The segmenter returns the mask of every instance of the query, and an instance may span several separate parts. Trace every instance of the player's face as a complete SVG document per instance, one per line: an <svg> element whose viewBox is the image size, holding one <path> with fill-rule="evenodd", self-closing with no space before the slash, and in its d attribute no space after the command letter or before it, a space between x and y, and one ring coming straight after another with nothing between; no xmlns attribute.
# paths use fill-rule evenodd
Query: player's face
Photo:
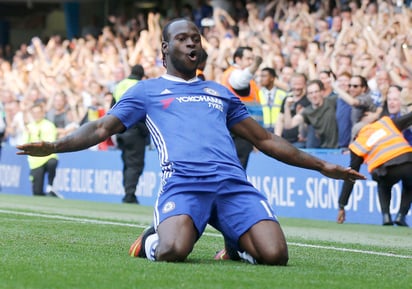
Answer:
<svg viewBox="0 0 412 289"><path fill-rule="evenodd" d="M168 73L182 78L187 80L194 77L197 68L199 64L199 57L202 49L201 42L201 37L198 28L191 22L183 20L171 24L169 28L169 42L163 42L161 47L166 58L167 69Z"/></svg>

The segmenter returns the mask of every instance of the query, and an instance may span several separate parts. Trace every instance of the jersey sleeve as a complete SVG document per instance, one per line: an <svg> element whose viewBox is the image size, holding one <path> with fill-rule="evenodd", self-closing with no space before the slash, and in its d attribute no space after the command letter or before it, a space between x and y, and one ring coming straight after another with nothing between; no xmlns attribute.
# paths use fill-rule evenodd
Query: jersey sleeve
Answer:
<svg viewBox="0 0 412 289"><path fill-rule="evenodd" d="M250 115L246 107L237 96L236 96L228 90L227 91L227 92L229 96L229 102L227 116L227 125L229 129L234 125L239 122L249 117L250 117Z"/></svg>
<svg viewBox="0 0 412 289"><path fill-rule="evenodd" d="M115 105L109 110L107 114L112 115L118 118L123 124L127 128L129 128L140 121L144 121L146 116L146 98L147 96L144 81L140 81L135 85L128 89L125 93Z"/></svg>

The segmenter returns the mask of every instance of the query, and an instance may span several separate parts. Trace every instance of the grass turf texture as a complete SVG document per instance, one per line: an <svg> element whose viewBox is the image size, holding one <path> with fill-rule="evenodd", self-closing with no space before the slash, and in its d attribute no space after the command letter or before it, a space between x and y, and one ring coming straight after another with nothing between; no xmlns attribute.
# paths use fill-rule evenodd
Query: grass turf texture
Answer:
<svg viewBox="0 0 412 289"><path fill-rule="evenodd" d="M412 288L412 228L406 228L351 224L340 225L330 222L293 219L280 219L289 244L290 265L283 267L256 266L238 262L213 260L214 253L222 248L223 240L219 233L209 227L185 263L150 262L145 259L133 258L127 254L130 245L152 219L152 208L133 205L101 203L0 194L0 289L90 288L226 288L380 288Z"/></svg>

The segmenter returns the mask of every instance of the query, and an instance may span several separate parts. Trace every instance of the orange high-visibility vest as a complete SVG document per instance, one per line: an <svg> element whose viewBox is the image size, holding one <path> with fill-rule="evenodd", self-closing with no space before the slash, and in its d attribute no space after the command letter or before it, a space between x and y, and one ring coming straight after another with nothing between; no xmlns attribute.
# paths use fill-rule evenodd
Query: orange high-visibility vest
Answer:
<svg viewBox="0 0 412 289"><path fill-rule="evenodd" d="M368 167L368 171L371 172L376 168L388 161L396 157L409 152L412 152L412 148L390 118L386 116L373 123L367 125L360 130L358 135L354 141L349 146L350 150L357 155L363 158Z"/></svg>
<svg viewBox="0 0 412 289"><path fill-rule="evenodd" d="M204 76L203 70L199 69L196 69L196 76L200 77L202 80L205 79L205 74Z"/></svg>
<svg viewBox="0 0 412 289"><path fill-rule="evenodd" d="M233 93L237 96L245 103L251 102L256 103L260 103L259 93L259 89L256 83L253 79L250 82L250 91L248 96L241 96L236 93L229 83L229 78L231 74L236 68L237 67L231 66L229 68L225 70L222 76L221 80L221 84L227 87Z"/></svg>

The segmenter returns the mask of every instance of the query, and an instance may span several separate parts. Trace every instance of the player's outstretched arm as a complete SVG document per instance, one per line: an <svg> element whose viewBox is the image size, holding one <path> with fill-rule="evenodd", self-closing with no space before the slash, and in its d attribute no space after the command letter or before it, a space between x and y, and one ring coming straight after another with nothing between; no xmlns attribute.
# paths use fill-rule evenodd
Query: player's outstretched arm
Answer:
<svg viewBox="0 0 412 289"><path fill-rule="evenodd" d="M348 167L343 167L339 165L327 162L296 148L286 140L276 135L269 133L254 120L251 117L238 123L232 127L232 131L236 134L252 142L256 148L271 157L288 164L299 167L318 171L324 175L331 178L347 180L353 182L359 179L364 180L367 178L355 170Z"/></svg>
<svg viewBox="0 0 412 289"><path fill-rule="evenodd" d="M70 134L54 142L39 142L29 143L17 146L18 151L17 155L46 156L53 153L69 152L82 150L97 144L114 134L124 131L125 127L119 119L111 115L107 115L97 120L86 123Z"/></svg>

